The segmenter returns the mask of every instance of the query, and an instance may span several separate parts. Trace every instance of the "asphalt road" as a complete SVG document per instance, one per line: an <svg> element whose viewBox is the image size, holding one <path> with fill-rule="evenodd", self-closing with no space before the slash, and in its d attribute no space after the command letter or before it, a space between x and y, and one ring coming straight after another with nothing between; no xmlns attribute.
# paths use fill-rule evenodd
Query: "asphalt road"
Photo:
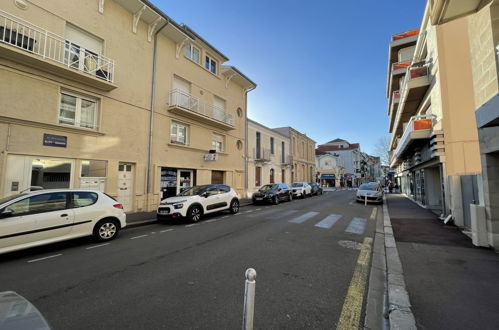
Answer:
<svg viewBox="0 0 499 330"><path fill-rule="evenodd" d="M345 300L359 257L359 247L366 237L374 237L375 221L372 216L377 206L354 203L354 191L335 191L320 196L273 205L246 206L236 215L222 213L207 217L197 224L181 223L170 224L158 223L123 230L118 238L108 244L100 245L86 238L18 252L0 256L0 291L14 290L34 303L55 329L241 329L243 306L245 271L249 266L257 270L254 325L256 329L328 329L336 327L345 304Z"/></svg>

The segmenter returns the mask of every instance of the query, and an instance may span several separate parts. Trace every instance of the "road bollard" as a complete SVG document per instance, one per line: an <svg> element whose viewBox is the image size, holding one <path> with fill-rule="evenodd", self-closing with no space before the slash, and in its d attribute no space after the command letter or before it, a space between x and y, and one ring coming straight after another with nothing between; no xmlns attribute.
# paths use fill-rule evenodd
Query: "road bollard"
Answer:
<svg viewBox="0 0 499 330"><path fill-rule="evenodd" d="M367 192L365 195L365 206L367 206Z"/></svg>
<svg viewBox="0 0 499 330"><path fill-rule="evenodd" d="M254 307L255 293L255 286L256 272L252 267L246 270L245 277L246 277L245 286L244 305L243 314L243 325L242 330L253 330Z"/></svg>

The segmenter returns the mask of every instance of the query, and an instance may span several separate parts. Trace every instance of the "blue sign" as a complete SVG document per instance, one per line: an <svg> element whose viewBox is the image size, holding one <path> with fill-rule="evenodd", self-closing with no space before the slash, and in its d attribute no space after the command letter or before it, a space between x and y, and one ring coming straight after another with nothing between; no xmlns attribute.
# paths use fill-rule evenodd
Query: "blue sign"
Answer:
<svg viewBox="0 0 499 330"><path fill-rule="evenodd" d="M49 134L44 133L43 138L43 145L46 146L59 147L63 147L63 148L67 147L67 136L64 136Z"/></svg>
<svg viewBox="0 0 499 330"><path fill-rule="evenodd" d="M321 179L335 179L335 174L322 174L321 177Z"/></svg>

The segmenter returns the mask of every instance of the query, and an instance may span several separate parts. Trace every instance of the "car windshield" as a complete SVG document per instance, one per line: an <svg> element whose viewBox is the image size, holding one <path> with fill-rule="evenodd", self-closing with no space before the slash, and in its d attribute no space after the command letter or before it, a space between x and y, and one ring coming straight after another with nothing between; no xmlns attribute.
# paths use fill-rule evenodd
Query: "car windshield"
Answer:
<svg viewBox="0 0 499 330"><path fill-rule="evenodd" d="M377 185L369 184L362 184L359 188L359 190L367 190L372 191L377 190Z"/></svg>
<svg viewBox="0 0 499 330"><path fill-rule="evenodd" d="M260 188L259 191L263 192L267 192L272 190L277 186L275 185L267 184L269 185L265 185Z"/></svg>
<svg viewBox="0 0 499 330"><path fill-rule="evenodd" d="M187 189L178 194L178 196L191 196L200 195L206 191L212 186L209 185L204 185L200 186L195 186Z"/></svg>
<svg viewBox="0 0 499 330"><path fill-rule="evenodd" d="M292 187L303 187L303 183L294 183L293 182Z"/></svg>
<svg viewBox="0 0 499 330"><path fill-rule="evenodd" d="M24 193L22 194L13 195L0 199L0 204L3 204L12 200L19 197L25 196L28 194Z"/></svg>

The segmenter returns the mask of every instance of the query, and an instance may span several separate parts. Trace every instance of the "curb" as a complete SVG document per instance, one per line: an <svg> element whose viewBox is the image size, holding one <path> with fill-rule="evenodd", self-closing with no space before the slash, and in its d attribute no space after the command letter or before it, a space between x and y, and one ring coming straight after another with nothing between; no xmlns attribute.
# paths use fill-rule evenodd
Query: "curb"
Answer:
<svg viewBox="0 0 499 330"><path fill-rule="evenodd" d="M144 226L153 223L158 222L156 218L152 218L154 219L147 219L139 221L135 221L130 223L127 223L126 227L122 229L124 230L136 227ZM251 203L247 203L249 204L242 204L241 203L240 208L245 207L250 205L254 205Z"/></svg>
<svg viewBox="0 0 499 330"><path fill-rule="evenodd" d="M411 310L411 306L408 293L406 289L401 261L400 260L392 228L391 221L386 203L386 198L384 195L383 214L383 225L384 247L386 259L386 293L388 308L387 312L388 316L390 329L417 329L415 319Z"/></svg>

